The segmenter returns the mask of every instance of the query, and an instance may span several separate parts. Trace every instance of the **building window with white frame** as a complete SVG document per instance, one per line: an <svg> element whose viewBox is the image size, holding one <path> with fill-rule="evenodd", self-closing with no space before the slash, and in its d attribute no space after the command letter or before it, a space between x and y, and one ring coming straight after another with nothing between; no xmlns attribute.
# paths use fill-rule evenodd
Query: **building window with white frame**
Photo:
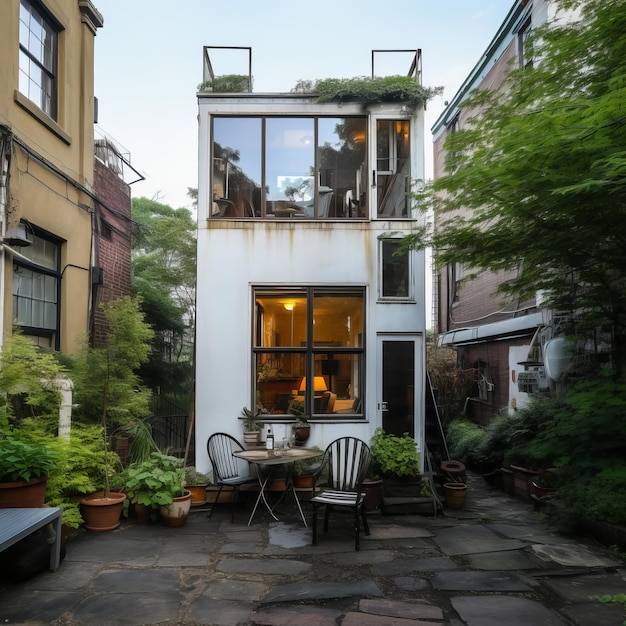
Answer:
<svg viewBox="0 0 626 626"><path fill-rule="evenodd" d="M57 102L58 80L57 68L58 62L58 40L59 26L38 2L34 0L21 0L20 5L19 52L19 91L40 108L53 120L57 121Z"/></svg>
<svg viewBox="0 0 626 626"><path fill-rule="evenodd" d="M60 253L61 241L45 237L39 233L34 233L32 245L20 249L20 256L14 255L12 285L13 307L13 321L23 334L36 338L38 345L58 349L59 301L60 275Z"/></svg>

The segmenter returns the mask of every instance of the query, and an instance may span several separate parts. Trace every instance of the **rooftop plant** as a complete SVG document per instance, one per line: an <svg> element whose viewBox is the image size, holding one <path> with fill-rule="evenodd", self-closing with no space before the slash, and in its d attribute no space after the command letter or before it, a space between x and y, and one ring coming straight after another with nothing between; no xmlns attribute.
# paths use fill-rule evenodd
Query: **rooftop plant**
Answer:
<svg viewBox="0 0 626 626"><path fill-rule="evenodd" d="M424 104L443 91L442 87L429 88L419 84L411 76L361 77L351 78L306 80L299 80L292 92L298 93L307 93L317 96L320 102L342 102L357 99L366 104L373 104L383 102L403 102L413 107Z"/></svg>
<svg viewBox="0 0 626 626"><path fill-rule="evenodd" d="M198 85L198 90L202 92L227 93L243 93L252 91L251 79L248 75L232 74L217 76Z"/></svg>

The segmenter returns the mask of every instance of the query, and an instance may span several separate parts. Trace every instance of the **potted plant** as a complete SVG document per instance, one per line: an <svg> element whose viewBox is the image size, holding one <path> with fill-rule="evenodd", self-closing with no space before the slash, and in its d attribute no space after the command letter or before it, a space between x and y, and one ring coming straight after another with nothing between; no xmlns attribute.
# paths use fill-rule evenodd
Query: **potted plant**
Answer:
<svg viewBox="0 0 626 626"><path fill-rule="evenodd" d="M46 492L46 483L49 474L55 467L57 460L57 453L42 442L29 441L18 436L16 431L3 435L0 441L0 508L26 508L43 506Z"/></svg>
<svg viewBox="0 0 626 626"><path fill-rule="evenodd" d="M376 428L371 443L371 451L373 463L373 471L382 477L383 505L383 510L388 513L403 512L422 512L425 507L432 511L434 497L428 484L422 480L420 469L420 457L415 440L406 433L401 436L387 433L381 428Z"/></svg>
<svg viewBox="0 0 626 626"><path fill-rule="evenodd" d="M191 506L191 493L184 487L185 473L181 459L158 452L153 452L147 461L131 463L124 473L127 495L132 503L146 506L154 512L158 509L166 526L182 526L185 522Z"/></svg>
<svg viewBox="0 0 626 626"><path fill-rule="evenodd" d="M187 466L185 469L185 488L191 492L191 506L197 506L206 504L206 489L211 483L209 476L196 470L196 468L192 466Z"/></svg>
<svg viewBox="0 0 626 626"><path fill-rule="evenodd" d="M293 465L293 484L294 488L308 489L312 489L314 485L314 475L321 462L321 458L315 458L315 459L296 461ZM324 452L319 447L315 446L310 449L320 452Z"/></svg>
<svg viewBox="0 0 626 626"><path fill-rule="evenodd" d="M304 413L302 403L294 403L289 410L290 413L295 416L296 420L292 427L294 438L295 446L304 446L310 435L310 426Z"/></svg>
<svg viewBox="0 0 626 626"><path fill-rule="evenodd" d="M149 390L141 386L137 371L148 358L154 333L150 326L146 323L138 300L126 296L101 305L110 329L103 343L103 347L97 348L91 347L86 337L81 354L75 365L74 378L76 391L75 399L79 407L78 412L86 421L99 419L102 429L102 447L105 463L102 481L104 487L103 491L84 498L81 503L86 521L86 527L91 530L110 530L118 527L126 497L124 493L111 491L110 479L115 470L110 466L109 447L109 432L148 412ZM106 520L98 522L96 516L106 515Z"/></svg>
<svg viewBox="0 0 626 626"><path fill-rule="evenodd" d="M243 407L240 418L243 420L244 442L248 448L258 446L260 433L260 426L257 419L260 414L258 411L253 411L247 407Z"/></svg>

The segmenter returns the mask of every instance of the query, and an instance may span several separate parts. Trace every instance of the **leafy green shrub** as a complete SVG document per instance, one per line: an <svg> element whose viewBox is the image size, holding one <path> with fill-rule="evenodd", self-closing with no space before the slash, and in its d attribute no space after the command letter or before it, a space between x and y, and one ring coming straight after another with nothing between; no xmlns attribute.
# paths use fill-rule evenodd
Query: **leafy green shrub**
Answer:
<svg viewBox="0 0 626 626"><path fill-rule="evenodd" d="M381 476L402 477L420 476L420 457L415 440L406 433L402 437L385 433L382 428L377 428L372 439L371 452L374 463Z"/></svg>
<svg viewBox="0 0 626 626"><path fill-rule="evenodd" d="M185 471L181 459L154 451L150 456L149 460L138 463L133 463L123 472L128 497L131 502L142 504L155 509L163 505L170 505L175 497L182 496L185 477Z"/></svg>
<svg viewBox="0 0 626 626"><path fill-rule="evenodd" d="M482 458L479 452L486 433L482 427L466 419L456 419L449 424L446 435L450 457L463 463L468 467L479 470L482 466Z"/></svg>
<svg viewBox="0 0 626 626"><path fill-rule="evenodd" d="M18 430L0 438L0 482L11 482L28 481L34 478L48 475L54 468L58 459L57 453L41 442L33 441L24 436Z"/></svg>

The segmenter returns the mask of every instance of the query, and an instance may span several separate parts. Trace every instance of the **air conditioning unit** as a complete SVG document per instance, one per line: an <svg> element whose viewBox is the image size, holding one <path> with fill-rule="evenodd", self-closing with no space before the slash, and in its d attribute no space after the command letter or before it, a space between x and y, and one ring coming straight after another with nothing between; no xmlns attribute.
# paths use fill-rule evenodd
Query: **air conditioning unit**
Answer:
<svg viewBox="0 0 626 626"><path fill-rule="evenodd" d="M549 391L549 382L545 375L543 368L536 368L538 369L524 371L517 374L518 391L529 394L535 394Z"/></svg>

